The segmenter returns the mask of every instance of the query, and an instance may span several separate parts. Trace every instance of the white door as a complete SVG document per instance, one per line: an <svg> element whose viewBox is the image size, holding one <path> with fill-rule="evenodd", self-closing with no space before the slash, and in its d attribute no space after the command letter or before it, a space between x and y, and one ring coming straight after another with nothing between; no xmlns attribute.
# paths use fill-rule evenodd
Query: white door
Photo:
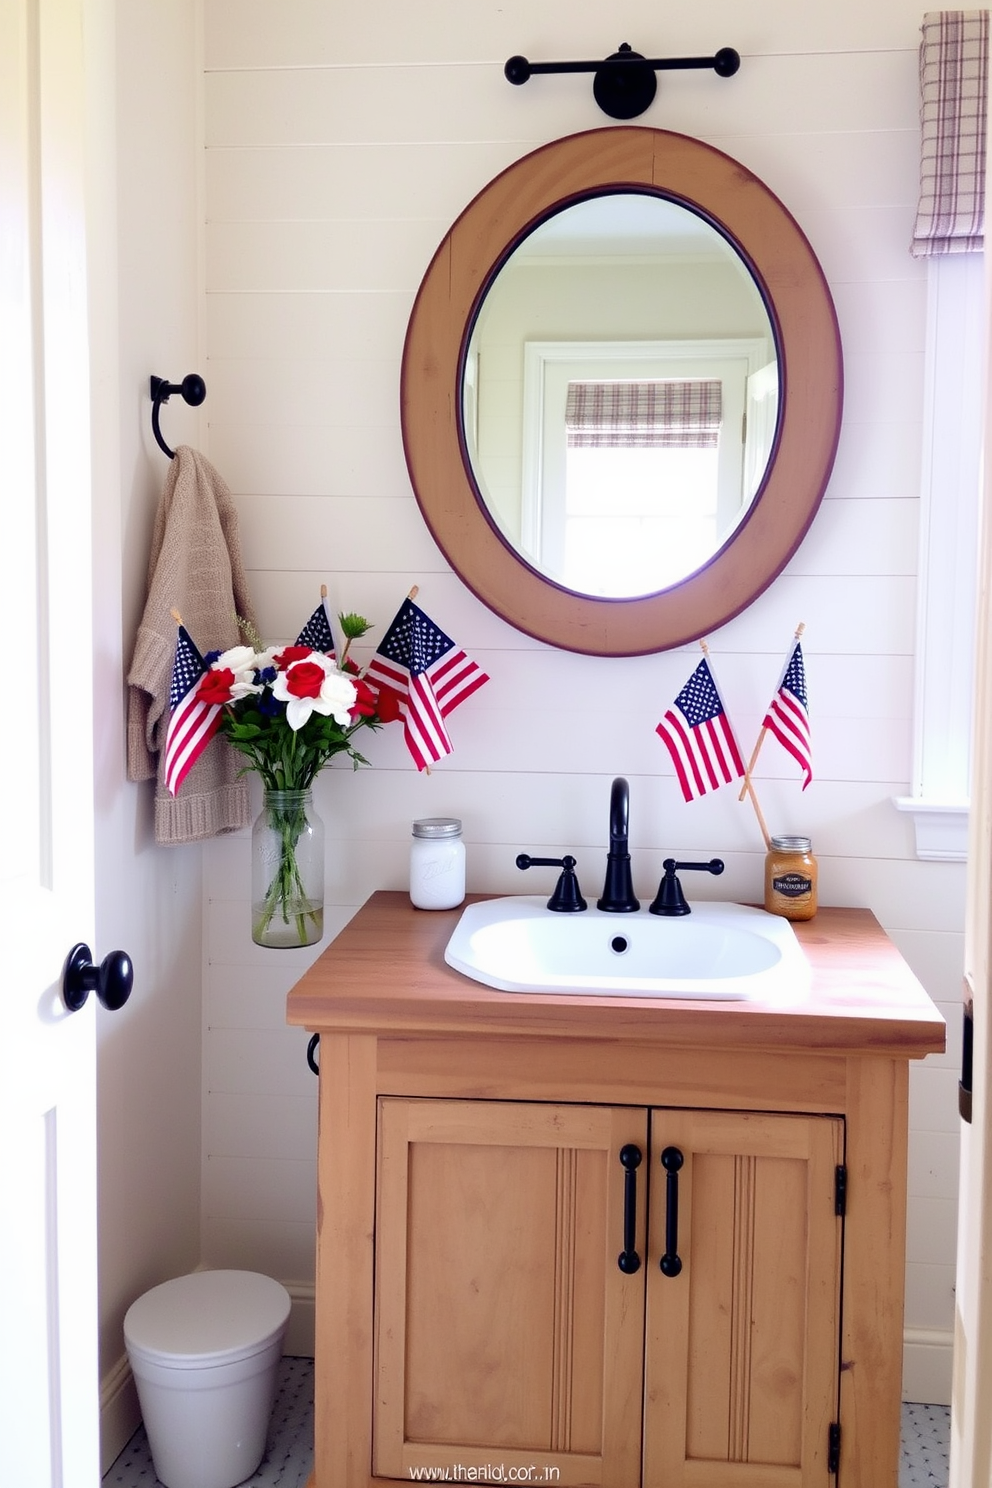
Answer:
<svg viewBox="0 0 992 1488"><path fill-rule="evenodd" d="M992 1483L992 1171L992 1108L989 1078L992 1067L992 827L992 381L986 373L983 499L977 585L975 692L965 951L965 999L973 1002L974 1019L972 1120L962 1124L961 1173L958 1233L950 1475L951 1488L985 1488ZM992 326L986 326L986 361L992 367ZM990 282L989 257L986 253L986 285Z"/></svg>
<svg viewBox="0 0 992 1488"><path fill-rule="evenodd" d="M83 0L0 0L0 611L5 662L0 721L3 804L0 830L6 965L0 996L0 1481L12 1488L91 1488L99 1482L97 1350L94 1003L70 1015L61 999L62 965L73 942L91 942L94 912L90 547L91 513L83 139Z"/></svg>

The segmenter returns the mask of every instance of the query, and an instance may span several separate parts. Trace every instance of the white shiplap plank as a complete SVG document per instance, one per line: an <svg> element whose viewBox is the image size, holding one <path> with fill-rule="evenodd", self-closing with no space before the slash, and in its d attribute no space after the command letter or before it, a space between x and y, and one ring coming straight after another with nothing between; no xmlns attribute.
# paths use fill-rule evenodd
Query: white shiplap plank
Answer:
<svg viewBox="0 0 992 1488"><path fill-rule="evenodd" d="M276 498L288 493L308 496L345 495L376 498L411 493L396 416L384 408L376 421L371 412L364 422L344 424L334 419L331 410L322 426L275 425L265 418L248 424L238 415L227 422L210 418L208 427L212 460L235 492Z"/></svg>
<svg viewBox="0 0 992 1488"><path fill-rule="evenodd" d="M280 497L255 497L238 499L239 523L245 565L251 572L259 568L297 572L301 557L300 540L305 540L309 564L342 574L367 571L374 563L388 570L418 564L428 567L436 562L436 549L413 498L384 496L374 502L375 512L370 513L370 497L302 497L288 494ZM381 639L387 617L382 615L375 639ZM297 631L313 609L312 603L301 616Z"/></svg>
<svg viewBox="0 0 992 1488"><path fill-rule="evenodd" d="M313 1076L307 1065L305 1055L308 1037L304 1029L287 1027L278 1030L231 1028L207 1030L203 1042L204 1088L212 1094L218 1092L230 1094L309 1097L312 1093Z"/></svg>
<svg viewBox="0 0 992 1488"><path fill-rule="evenodd" d="M455 141L448 138L434 141L408 140L335 142L319 144L274 144L215 147L206 151L206 183L211 221L304 220L374 220L394 222L423 215L425 181L430 183L432 203L452 220L490 179L526 154L518 140ZM733 156L747 155L746 166L764 180L777 175L776 188L796 216L819 218L824 212L889 207L913 216L919 187L918 129L873 131L866 146L864 134L851 130L830 130L806 135L801 156L793 155L790 138L779 133L711 138L710 144Z"/></svg>
<svg viewBox="0 0 992 1488"><path fill-rule="evenodd" d="M954 1322L956 1268L951 1261L933 1265L908 1264L906 1268L906 1309L907 1327L953 1332Z"/></svg>
<svg viewBox="0 0 992 1488"><path fill-rule="evenodd" d="M794 576L785 572L749 609L709 635L717 654L753 650L766 651L790 635L802 617L822 649L837 654L903 656L912 654L914 635L915 579L909 576L829 575ZM418 601L446 632L478 660L485 651L532 649L540 645L487 609L448 568L439 550L435 568L349 575L345 594L336 593L333 577L321 571L300 567L292 577L269 570L252 570L248 578L263 634L274 641L298 634L300 606L327 581L334 609L347 605L378 625L388 623L414 584L422 586ZM613 658L588 658L590 664L608 668ZM844 578L844 601L838 604L837 577ZM695 654L691 645L665 657ZM300 564L307 561L301 542Z"/></svg>
<svg viewBox="0 0 992 1488"><path fill-rule="evenodd" d="M370 522L369 498L346 495L322 498L286 494L275 497L238 498L238 508L244 561L249 571L297 569L302 558L342 574L366 571L374 565L392 571L413 564L433 565L437 552L415 501L408 496L380 498ZM833 576L844 572L881 578L915 575L919 509L916 501L835 500L824 503L812 531L785 571L793 577Z"/></svg>
<svg viewBox="0 0 992 1488"><path fill-rule="evenodd" d="M381 0L370 8L329 10L324 0L294 0L291 25L286 23L286 8L273 9L269 0L211 0L206 7L206 66L211 68L327 65L338 61L380 67L396 62L463 61L484 56L500 59L519 51L538 61L566 55L603 56L603 20L596 8L578 8L564 0L545 0L538 9L530 0L513 0L494 9L471 9L443 0L408 9ZM890 4L865 7L856 0L841 0L829 6L797 9L789 0L768 0L750 10L731 0L712 0L704 9L686 8L665 15L663 55L704 55L721 45L734 45L747 57L758 51L809 53L830 50L913 48L918 44L918 14ZM653 13L632 6L626 13L626 24L652 30ZM631 44L654 56L647 39L632 31Z"/></svg>
<svg viewBox="0 0 992 1488"><path fill-rule="evenodd" d="M210 1175L209 1198L206 1209L209 1216L240 1221L273 1222L316 1220L316 1153L305 1158L276 1160L262 1157L227 1157L216 1155L208 1156L208 1170Z"/></svg>
<svg viewBox="0 0 992 1488"><path fill-rule="evenodd" d="M391 359L397 366L412 302L410 292L357 296L345 292L311 293L294 290L267 295L244 295L230 290L205 296L206 330L209 346L208 369L228 359L254 358L277 362L358 358L364 361Z"/></svg>
<svg viewBox="0 0 992 1488"><path fill-rule="evenodd" d="M315 1270L315 1221L310 1215L294 1220L259 1221L242 1217L234 1218L215 1216L208 1212L204 1217L202 1227L203 1264L209 1267L228 1267L259 1271L279 1279L285 1283L312 1283Z"/></svg>
<svg viewBox="0 0 992 1488"><path fill-rule="evenodd" d="M959 1139L956 1133L917 1131L911 1134L909 1145L908 1185L909 1193L918 1198L933 1198L956 1199L958 1192L958 1169Z"/></svg>
<svg viewBox="0 0 992 1488"><path fill-rule="evenodd" d="M406 141L334 143L299 146L294 144L216 148L206 151L207 188L212 222L299 220L353 221L359 219L389 223L424 217L424 181L432 182L432 206L445 220L453 220L487 182L521 156L519 143L506 141L461 142L445 139L432 142Z"/></svg>
<svg viewBox="0 0 992 1488"><path fill-rule="evenodd" d="M321 359L260 360L244 358L222 360L211 365L210 416L229 422L249 423L259 420L278 425L326 427L330 419L337 425L367 425L370 409L392 409L398 421L401 345L393 357L375 359L330 349Z"/></svg>
<svg viewBox="0 0 992 1488"><path fill-rule="evenodd" d="M920 488L922 433L920 424L907 417L902 420L873 421L865 417L860 406L848 397L835 461L826 498L917 500Z"/></svg>
<svg viewBox="0 0 992 1488"><path fill-rule="evenodd" d="M906 1255L908 1264L937 1264L955 1250L957 1227L957 1198L922 1197L910 1194L907 1203L907 1232Z"/></svg>
<svg viewBox="0 0 992 1488"><path fill-rule="evenodd" d="M586 75L567 75L532 81L524 88L514 90L504 79L500 61L469 61L460 66L426 65L371 68L340 66L211 72L205 78L205 122L207 147L364 141L452 139L454 119L462 140L515 140L534 143L605 124ZM836 128L838 91L842 90L845 125L866 132L905 127L908 103L915 107L917 64L914 50L808 55L800 72L791 56L751 56L728 86L707 74L677 74L665 80L657 102L639 123L728 142L756 133L780 132L784 107L798 135Z"/></svg>
<svg viewBox="0 0 992 1488"><path fill-rule="evenodd" d="M214 1092L204 1110L204 1148L215 1156L298 1160L315 1157L317 1138L317 1079L311 1075L312 1092L310 1096L263 1096L253 1091L248 1098L240 1094Z"/></svg>
<svg viewBox="0 0 992 1488"><path fill-rule="evenodd" d="M445 219L431 217L386 224L377 221L212 223L205 230L205 280L207 293L346 292L353 294L415 292L448 224Z"/></svg>

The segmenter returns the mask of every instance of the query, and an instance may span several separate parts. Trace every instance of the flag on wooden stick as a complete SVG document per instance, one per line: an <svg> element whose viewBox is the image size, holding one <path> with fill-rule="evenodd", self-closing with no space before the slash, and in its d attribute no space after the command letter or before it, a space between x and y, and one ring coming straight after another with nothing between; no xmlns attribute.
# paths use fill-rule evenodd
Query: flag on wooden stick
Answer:
<svg viewBox="0 0 992 1488"><path fill-rule="evenodd" d="M722 785L743 777L745 773L744 763L708 659L704 656L655 729L669 750L685 800L691 801Z"/></svg>
<svg viewBox="0 0 992 1488"><path fill-rule="evenodd" d="M812 778L810 725L804 662L800 642L796 640L784 667L780 682L763 720L763 725L796 760L804 774L802 789L806 789Z"/></svg>
<svg viewBox="0 0 992 1488"><path fill-rule="evenodd" d="M189 771L217 732L220 724L221 706L200 700L197 695L199 681L209 668L183 625L179 622L169 701L171 711L165 739L163 776L166 787L174 797Z"/></svg>
<svg viewBox="0 0 992 1488"><path fill-rule="evenodd" d="M406 744L419 770L423 770L453 751L444 721L450 713L490 678L409 598L405 599L365 672L365 682L378 691L377 712L383 721L402 717Z"/></svg>
<svg viewBox="0 0 992 1488"><path fill-rule="evenodd" d="M320 604L311 616L296 639L296 646L305 646L325 654L334 653L335 643L327 607L326 587L322 586Z"/></svg>

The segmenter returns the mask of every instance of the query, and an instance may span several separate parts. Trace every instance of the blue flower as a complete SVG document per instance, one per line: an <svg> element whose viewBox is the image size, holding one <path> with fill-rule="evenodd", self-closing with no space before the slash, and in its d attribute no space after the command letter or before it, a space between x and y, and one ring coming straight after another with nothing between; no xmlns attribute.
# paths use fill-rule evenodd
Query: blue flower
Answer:
<svg viewBox="0 0 992 1488"><path fill-rule="evenodd" d="M285 705L274 698L271 692L263 692L258 696L256 704L258 710L263 716L276 717L281 713L285 712Z"/></svg>

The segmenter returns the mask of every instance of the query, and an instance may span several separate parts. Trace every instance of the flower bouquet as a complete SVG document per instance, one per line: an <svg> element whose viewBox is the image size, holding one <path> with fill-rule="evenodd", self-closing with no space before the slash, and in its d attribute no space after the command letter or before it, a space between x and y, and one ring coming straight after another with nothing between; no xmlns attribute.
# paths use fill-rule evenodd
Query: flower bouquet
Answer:
<svg viewBox="0 0 992 1488"><path fill-rule="evenodd" d="M197 703L218 709L216 726L260 777L265 791L264 809L253 830L252 939L267 946L300 946L319 941L323 931L323 846L321 825L312 808L311 789L314 776L338 754L347 754L354 768L368 763L352 742L359 730L380 727L375 691L362 678L347 654L351 644L371 627L363 617L352 614L337 617L345 642L339 662L331 650L333 642L327 626L327 651L305 643L306 629L295 645L267 648L243 626L252 643L203 657L206 668L196 687Z"/></svg>

